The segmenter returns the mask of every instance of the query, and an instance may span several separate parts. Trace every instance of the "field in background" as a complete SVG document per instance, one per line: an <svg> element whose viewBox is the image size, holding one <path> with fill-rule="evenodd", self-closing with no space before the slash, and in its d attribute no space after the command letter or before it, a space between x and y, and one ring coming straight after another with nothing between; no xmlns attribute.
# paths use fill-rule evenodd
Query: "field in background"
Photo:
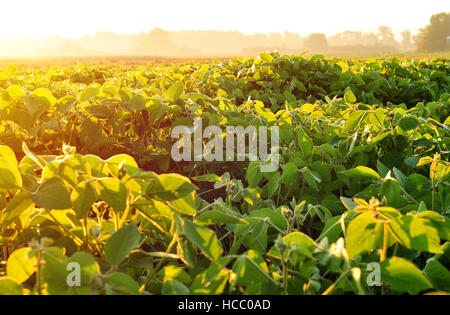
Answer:
<svg viewBox="0 0 450 315"><path fill-rule="evenodd" d="M4 68L13 63L19 67L28 68L38 68L64 66L71 66L79 64L83 64L88 66L105 65L113 65L134 66L152 64L177 64L189 62L212 62L214 59L218 61L228 60L232 57L227 58L223 57L218 58L208 57L176 57L178 58L170 57L156 57L130 56L100 57L94 56L96 57L47 57L49 58L41 57L17 58L0 58L0 68Z"/></svg>
<svg viewBox="0 0 450 315"><path fill-rule="evenodd" d="M417 60L426 56L421 54L402 59L348 60L262 53L256 58L234 58L218 64L209 60L180 64L191 59L139 58L69 58L4 62L0 77L0 294L229 294L236 295L305 294L413 294L450 292L450 145L450 59ZM213 141L205 127L216 126L214 140L223 139L228 127L262 127L279 138L279 153L271 155L272 162L278 161L276 170L263 172L259 161L236 161L240 153L232 152L232 161L225 159L219 144L213 146L219 157L214 161L193 161L190 151L182 162L172 156L180 144L171 134L182 125L196 132L183 139L198 139L209 144ZM250 151L250 139L231 136L232 145ZM82 273L77 285L67 273L74 264ZM195 127L199 119L205 131Z"/></svg>
<svg viewBox="0 0 450 315"><path fill-rule="evenodd" d="M61 66L71 66L81 64L90 66L101 65L115 65L134 66L152 64L177 64L189 62L203 62L222 61L241 56L217 57L173 57L135 56L113 56L99 57L95 56L91 57L40 57L18 58L0 58L0 68L4 68L11 64L15 64L19 67L28 68L37 68ZM355 59L361 60L368 59L385 59L394 58L405 59L450 58L450 52L424 53L412 52L407 53L385 54L325 54L327 58ZM312 56L313 54L306 52L304 57Z"/></svg>

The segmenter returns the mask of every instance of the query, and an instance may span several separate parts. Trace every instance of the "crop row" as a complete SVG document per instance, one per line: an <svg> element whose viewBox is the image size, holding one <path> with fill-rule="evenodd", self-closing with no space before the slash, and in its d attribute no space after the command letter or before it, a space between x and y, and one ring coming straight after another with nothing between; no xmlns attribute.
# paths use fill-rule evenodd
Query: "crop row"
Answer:
<svg viewBox="0 0 450 315"><path fill-rule="evenodd" d="M331 294L335 293L390 294L450 291L450 164L448 160L450 152L450 78L448 60L402 61L394 60L353 61L263 53L257 58L233 59L223 63L205 63L127 68L117 66L64 68L31 71L10 66L0 77L0 243L1 247L0 294ZM176 126L193 127L197 118L201 120L203 130L209 126L218 126L224 130L230 126L279 128L279 168L270 172L261 172L261 162L193 161L175 162L171 157L171 148L177 140L170 136ZM76 270L69 266L80 266L81 276L77 284Z"/></svg>

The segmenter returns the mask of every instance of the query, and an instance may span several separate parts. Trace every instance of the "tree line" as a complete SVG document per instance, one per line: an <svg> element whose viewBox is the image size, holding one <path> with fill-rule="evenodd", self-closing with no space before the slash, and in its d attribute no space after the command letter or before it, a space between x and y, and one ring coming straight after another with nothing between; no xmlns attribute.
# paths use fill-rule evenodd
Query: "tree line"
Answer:
<svg viewBox="0 0 450 315"><path fill-rule="evenodd" d="M396 39L391 27L381 25L375 32L347 31L327 37L322 33L313 33L305 37L292 32L247 35L237 31L168 31L156 28L147 33L123 34L116 34L112 32L98 32L93 35L71 40L61 37L57 37L36 41L24 39L9 38L0 42L0 56L83 56L121 55L144 56L232 56L257 54L262 51L276 49L283 53L297 53L307 50L313 53L389 53L411 51L429 52L450 50L450 13L439 13L432 16L428 25L421 29L416 36L412 36L411 32L407 30L401 33L401 41Z"/></svg>

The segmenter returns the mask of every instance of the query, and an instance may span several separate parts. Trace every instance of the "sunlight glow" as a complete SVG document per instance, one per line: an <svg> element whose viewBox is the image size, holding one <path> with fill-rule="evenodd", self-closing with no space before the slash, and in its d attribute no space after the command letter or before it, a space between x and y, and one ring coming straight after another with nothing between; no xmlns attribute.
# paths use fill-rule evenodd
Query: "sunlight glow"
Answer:
<svg viewBox="0 0 450 315"><path fill-rule="evenodd" d="M321 32L330 35L347 30L356 30L367 31L374 30L381 25L392 26L395 33L408 29L414 31L427 24L430 16L435 13L450 10L450 2L446 0L430 0L426 2L416 0L404 1L379 0L375 2L352 0L297 1L283 0L274 1L264 0L229 0L225 1L187 0L150 1L136 0L80 0L76 1L44 0L38 1L30 0L2 1L2 16L0 20L0 38L13 37L40 39L58 35L73 38L89 35L101 30L119 33L134 33L142 31L147 32L156 27L168 30L237 30L245 33L296 32L303 36L313 32Z"/></svg>

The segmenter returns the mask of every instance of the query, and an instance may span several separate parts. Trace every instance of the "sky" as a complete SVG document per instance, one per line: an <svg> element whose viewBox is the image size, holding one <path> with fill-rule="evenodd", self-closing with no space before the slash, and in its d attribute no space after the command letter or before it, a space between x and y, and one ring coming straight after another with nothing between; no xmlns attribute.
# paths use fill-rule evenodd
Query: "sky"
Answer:
<svg viewBox="0 0 450 315"><path fill-rule="evenodd" d="M100 31L112 31L118 33L128 33L147 32L156 27L168 30L237 30L247 34L291 31L304 36L314 32L320 32L331 35L347 30L375 31L378 26L383 25L391 26L396 33L409 29L414 33L427 24L432 14L450 11L450 0L379 0L375 1L357 0L314 0L310 1L296 0L227 0L223 1L209 0L85 0L3 0L1 4L0 31L0 38L13 37L40 39L57 35L70 38L77 38Z"/></svg>

